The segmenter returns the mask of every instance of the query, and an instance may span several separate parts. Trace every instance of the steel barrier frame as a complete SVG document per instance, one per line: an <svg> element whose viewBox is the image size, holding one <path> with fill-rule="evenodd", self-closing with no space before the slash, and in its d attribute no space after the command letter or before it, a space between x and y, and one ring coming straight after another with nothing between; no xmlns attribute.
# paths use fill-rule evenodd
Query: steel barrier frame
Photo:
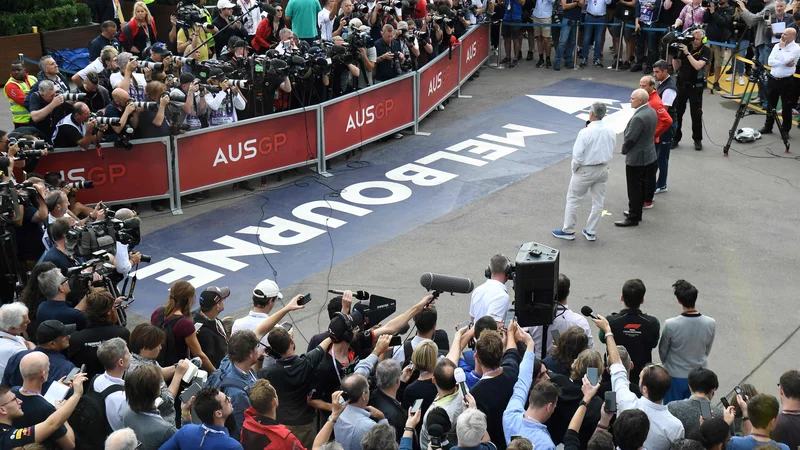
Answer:
<svg viewBox="0 0 800 450"><path fill-rule="evenodd" d="M460 43L457 47L452 47L452 50L448 50L441 54L431 61L422 69L414 72L416 76L416 92L415 99L419 98L419 94L422 88L420 84L421 75L425 72L431 69L432 66L444 58L452 56L450 55L458 52L458 67L456 75L459 79L459 73L461 65L461 54L462 46ZM444 95L443 99L424 113L419 112L419 101L417 100L416 106L417 114L415 121L417 124L422 121L425 117L435 110L437 106L449 98L455 93L460 90L461 82L459 81L455 87Z"/></svg>
<svg viewBox="0 0 800 450"><path fill-rule="evenodd" d="M472 71L462 77L463 58L459 57L458 74L459 80L457 98L466 99L471 99L472 95L461 95L461 88L471 76L479 70L488 60L491 53L491 32L490 25L487 24L489 36L489 46L486 58L479 62ZM462 36L461 41L465 38L483 28L479 25L470 29L466 34ZM463 55L463 47L462 49L462 57Z"/></svg>

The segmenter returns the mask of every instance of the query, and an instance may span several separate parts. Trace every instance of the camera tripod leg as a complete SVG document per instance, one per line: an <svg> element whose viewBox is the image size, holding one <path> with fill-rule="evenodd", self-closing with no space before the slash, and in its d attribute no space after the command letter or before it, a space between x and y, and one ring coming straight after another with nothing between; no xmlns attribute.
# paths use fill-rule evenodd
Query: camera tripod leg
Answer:
<svg viewBox="0 0 800 450"><path fill-rule="evenodd" d="M748 83L745 87L744 93L736 112L735 119L731 128L729 131L729 135L726 143L723 149L723 156L727 157L733 139L738 128L738 125L741 119L749 113L748 110L749 102L757 83L751 79L748 79Z"/></svg>
<svg viewBox="0 0 800 450"><path fill-rule="evenodd" d="M785 153L790 153L790 144L788 141L788 132L784 129L783 124L775 108L774 108L766 114L771 115L780 132L782 140L785 146Z"/></svg>

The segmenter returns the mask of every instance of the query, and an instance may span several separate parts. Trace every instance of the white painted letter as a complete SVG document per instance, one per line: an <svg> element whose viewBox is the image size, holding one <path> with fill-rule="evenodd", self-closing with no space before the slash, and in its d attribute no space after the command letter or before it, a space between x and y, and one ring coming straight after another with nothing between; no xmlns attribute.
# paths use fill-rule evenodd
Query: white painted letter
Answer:
<svg viewBox="0 0 800 450"><path fill-rule="evenodd" d="M500 137L488 134L483 134L477 137L482 139L503 144L512 145L520 147L525 147L525 137L550 134L555 134L555 132L533 128L513 124L509 124L502 127L505 129L516 130L515 132L506 133L506 137Z"/></svg>
<svg viewBox="0 0 800 450"><path fill-rule="evenodd" d="M386 173L386 177L391 180L398 181L410 181L419 186L433 186L441 184L457 177L458 175L411 163L408 163Z"/></svg>
<svg viewBox="0 0 800 450"><path fill-rule="evenodd" d="M414 161L420 164L429 164L432 162L442 159L446 159L480 167L488 163L485 161L472 158L461 155L443 151L439 151Z"/></svg>
<svg viewBox="0 0 800 450"><path fill-rule="evenodd" d="M412 193L411 189L404 185L398 183L382 181L372 181L368 182L363 182L354 184L342 190L340 194L343 199L352 203L367 205L384 205L402 201L410 197ZM365 197L360 192L366 189L383 189L389 191L390 195L386 197Z"/></svg>
<svg viewBox="0 0 800 450"><path fill-rule="evenodd" d="M250 226L236 232L239 233L257 235L262 242L268 245L282 246L299 244L307 241L325 233L325 230L320 229L302 224L275 216L263 221L270 226ZM284 236L285 233L293 233L288 236Z"/></svg>
<svg viewBox="0 0 800 450"><path fill-rule="evenodd" d="M231 271L237 271L249 265L233 259L229 257L246 256L252 256L266 254L279 253L275 250L259 246L259 245L226 235L213 241L213 242L230 248L223 249L181 253L184 255L225 269Z"/></svg>
<svg viewBox="0 0 800 450"><path fill-rule="evenodd" d="M209 284L218 279L223 277L223 274L202 267L170 256L169 258L147 265L135 272L138 279L144 279L164 271L169 271L156 279L168 285L180 279L187 277L193 277L188 280L196 289Z"/></svg>
<svg viewBox="0 0 800 450"><path fill-rule="evenodd" d="M338 228L348 222L317 213L312 211L317 208L326 208L358 216L361 217L373 211L366 209L340 202L331 200L326 201L321 200L301 204L292 211L293 216L300 219L323 226L327 226L331 228Z"/></svg>
<svg viewBox="0 0 800 450"><path fill-rule="evenodd" d="M508 155L516 151L517 149L510 147L490 143L473 139L469 139L447 148L447 150L457 152L470 147L475 147L470 150L470 153L481 154L491 151L491 153L482 157L484 158L493 161Z"/></svg>

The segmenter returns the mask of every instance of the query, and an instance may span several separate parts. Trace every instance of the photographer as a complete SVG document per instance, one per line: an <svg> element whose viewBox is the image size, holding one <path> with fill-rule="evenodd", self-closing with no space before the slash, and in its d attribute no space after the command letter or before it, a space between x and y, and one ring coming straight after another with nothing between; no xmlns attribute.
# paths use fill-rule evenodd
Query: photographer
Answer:
<svg viewBox="0 0 800 450"><path fill-rule="evenodd" d="M734 9L728 2L728 0L715 0L710 2L709 6L704 13L703 22L708 24L706 30L708 40L725 43L728 41L733 25ZM722 90L719 84L722 66L725 59L725 52L726 48L718 45L711 45L711 51L713 63L714 79L713 89L717 91Z"/></svg>
<svg viewBox="0 0 800 450"><path fill-rule="evenodd" d="M54 264L66 276L70 268L76 266L76 262L69 254L66 249L66 235L72 227L73 220L69 217L63 217L58 219L50 225L49 234L53 244L45 254L41 262L49 262Z"/></svg>
<svg viewBox="0 0 800 450"><path fill-rule="evenodd" d="M338 97L352 91L352 81L355 76L356 80L360 75L360 70L352 62L342 62L342 55L337 54L333 56L332 61L333 68L329 77L331 81L332 98ZM340 47L345 45L344 39L339 36L334 36L333 41L334 45Z"/></svg>
<svg viewBox="0 0 800 450"><path fill-rule="evenodd" d="M67 196L67 200L69 204L69 210L73 216L79 219L84 219L87 217L94 219L99 217L103 217L102 212L97 206L93 209L86 206L75 199L78 188L69 183L65 182L59 172L47 172L44 178L46 187L48 184L51 189L59 188Z"/></svg>
<svg viewBox="0 0 800 450"><path fill-rule="evenodd" d="M320 40L327 41L332 41L334 26L334 20L337 16L339 9L341 0L325 0L322 10L317 13L317 24L320 31Z"/></svg>
<svg viewBox="0 0 800 450"><path fill-rule="evenodd" d="M389 3L389 1L382 1L374 3L374 6L369 14L368 21L370 28L370 34L375 42L381 39L384 27L384 26L388 24L395 28L399 19L396 16L396 11Z"/></svg>
<svg viewBox="0 0 800 450"><path fill-rule="evenodd" d="M28 195L20 198L20 205L22 209L22 213L14 224L16 228L16 237L17 257L20 267L20 273L25 274L33 268L45 250L42 240L48 217L48 211L44 201L46 190L43 181L37 178L29 180L34 182L32 191L28 190Z"/></svg>
<svg viewBox="0 0 800 450"><path fill-rule="evenodd" d="M398 70L400 63L406 59L401 50L401 46L400 42L394 39L395 33L394 27L389 24L385 24L382 30L382 39L375 42L375 50L378 55L374 74L375 84L384 81L391 80L399 75Z"/></svg>
<svg viewBox="0 0 800 450"><path fill-rule="evenodd" d="M90 144L98 145L102 139L102 131L108 126L102 125L98 126L97 121L91 117L91 112L88 106L82 102L75 102L73 113L65 117L59 121L52 136L53 147L60 148L79 146L88 151Z"/></svg>
<svg viewBox="0 0 800 450"><path fill-rule="evenodd" d="M217 8L219 12L218 16L213 20L212 24L220 31L215 37L215 41L217 45L216 51L218 58L223 55L223 45L226 45L232 37L236 36L244 40L248 38L247 34L243 29L242 21L238 21L231 23L233 19L233 9L237 6L229 0L219 0L217 3ZM228 48L228 53L232 52L232 48Z"/></svg>
<svg viewBox="0 0 800 450"><path fill-rule="evenodd" d="M354 9L353 0L342 0L341 5L342 15L338 15L333 21L333 28L332 37L339 36L346 40L347 40L349 36L350 27L348 26L351 20L354 18L353 13Z"/></svg>
<svg viewBox="0 0 800 450"><path fill-rule="evenodd" d="M131 53L124 52L117 55L117 64L119 68L119 72L113 73L110 77L110 82L113 89L120 88L128 92L134 101L147 101L145 95L145 86L147 83L146 75L149 75L151 69L145 68L142 73L137 72L138 66L136 61Z"/></svg>
<svg viewBox="0 0 800 450"><path fill-rule="evenodd" d="M406 21L408 27L407 38L413 38L413 46L417 51L412 58L412 65L414 70L418 70L426 65L433 57L434 52L429 33L425 30L417 31L415 21L411 20ZM425 22L423 20L423 27L425 26Z"/></svg>
<svg viewBox="0 0 800 450"><path fill-rule="evenodd" d="M150 47L149 55L145 61L149 63L159 63L163 64L163 68L160 70L152 70L150 74L150 78L156 80L164 82L166 80L167 74L171 72L173 68L172 65L171 53L166 44L157 41L152 47Z"/></svg>
<svg viewBox="0 0 800 450"><path fill-rule="evenodd" d="M204 93L205 101L209 109L209 126L216 126L234 123L238 120L236 110L244 110L247 102L237 86L229 87L226 75L221 69L216 68L211 70L209 78L209 84L220 87L220 92L216 93Z"/></svg>
<svg viewBox="0 0 800 450"><path fill-rule="evenodd" d="M63 95L57 92L54 84L51 80L46 80L38 83L38 90L29 94L30 101L31 121L32 125L42 133L47 141L52 137L58 123L66 116L72 112L73 108L71 104L65 102Z"/></svg>
<svg viewBox="0 0 800 450"><path fill-rule="evenodd" d="M137 109L130 97L129 93L122 89L118 88L113 90L111 94L112 102L107 105L104 111L104 116L108 118L120 118L120 125L110 125L110 131L106 133L107 139L115 139L124 132L127 127L138 128L139 116Z"/></svg>
<svg viewBox="0 0 800 450"><path fill-rule="evenodd" d="M170 130L170 124L166 114L166 108L170 101L169 95L166 92L167 88L162 82L156 81L149 81L146 86L146 90L147 100L158 104L157 110L147 109L139 112L139 128L141 138L148 138L169 136Z"/></svg>
<svg viewBox="0 0 800 450"><path fill-rule="evenodd" d="M83 100L89 107L91 112L96 113L101 113L110 103L109 91L104 87L100 85L99 79L97 73L93 72L89 72L86 77L78 87L77 93L83 94L86 96Z"/></svg>
<svg viewBox="0 0 800 450"><path fill-rule="evenodd" d="M677 78L678 96L676 100L677 116L678 123L673 141L672 148L676 147L682 136L682 130L683 116L686 110L686 102L689 101L692 124L692 136L695 150L702 150L702 108L703 90L706 86L705 77L705 67L710 57L710 50L703 44L704 32L700 29L696 29L692 32L693 40L690 48L683 44L679 44L679 58L673 58L673 68L678 74Z"/></svg>
<svg viewBox="0 0 800 450"><path fill-rule="evenodd" d="M637 43L635 51L636 59L636 65L630 71L637 71L643 67L645 75L652 73L652 68L654 64L658 59L659 47L659 42L664 33L648 29L655 27L658 20L662 12L663 6L661 0L637 0L635 15L635 32L637 36ZM644 52L645 46L647 47L647 55L646 60ZM641 28L648 28L646 31Z"/></svg>
<svg viewBox="0 0 800 450"><path fill-rule="evenodd" d="M398 27L395 39L399 41L401 45L401 51L404 57L403 72L406 72L413 69L411 61L420 55L420 51L418 46L416 43L416 39L414 35L409 33L409 26L407 22L403 21L398 23Z"/></svg>
<svg viewBox="0 0 800 450"><path fill-rule="evenodd" d="M179 78L179 87L174 89L178 89L186 95L186 99L183 105L183 111L185 115L183 123L189 125L189 130L196 130L204 127L203 122L207 127L207 118L205 117L207 108L204 96L199 96L198 91L198 82L191 73L182 73Z"/></svg>

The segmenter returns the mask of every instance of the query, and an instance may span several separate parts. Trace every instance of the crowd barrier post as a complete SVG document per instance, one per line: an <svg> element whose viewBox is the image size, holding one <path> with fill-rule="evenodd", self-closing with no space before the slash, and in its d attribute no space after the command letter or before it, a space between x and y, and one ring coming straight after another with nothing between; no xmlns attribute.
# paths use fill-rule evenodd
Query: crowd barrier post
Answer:
<svg viewBox="0 0 800 450"><path fill-rule="evenodd" d="M181 209L180 196L294 168L316 164L318 156L318 126L319 106L312 106L245 120L231 124L196 130L177 136L174 150L175 156L175 195L176 209Z"/></svg>
<svg viewBox="0 0 800 450"><path fill-rule="evenodd" d="M327 178L333 176L327 171L325 153L325 141L324 112L324 108L320 106L317 116L317 159L316 172L323 177Z"/></svg>
<svg viewBox="0 0 800 450"><path fill-rule="evenodd" d="M180 206L180 196L177 181L177 168L176 164L177 152L176 135L170 135L169 138L168 159L169 163L169 173L171 190L170 191L170 210L173 215L182 215L183 212Z"/></svg>
<svg viewBox="0 0 800 450"><path fill-rule="evenodd" d="M416 71L414 77L414 92L413 103L414 115L413 134L420 136L430 136L432 133L424 132L419 130L419 124L421 120L419 116L420 80L420 71Z"/></svg>
<svg viewBox="0 0 800 450"><path fill-rule="evenodd" d="M111 205L166 199L170 198L176 187L172 182L170 174L172 170L171 149L168 136L158 138L132 140L132 150L114 147L111 143L102 143L100 152L93 148L87 151L80 147L56 149L40 160L36 168L37 173L57 172L61 174L63 180L69 182L91 180L95 186L90 189L81 189L78 195L78 200L86 204L95 204L101 202Z"/></svg>

